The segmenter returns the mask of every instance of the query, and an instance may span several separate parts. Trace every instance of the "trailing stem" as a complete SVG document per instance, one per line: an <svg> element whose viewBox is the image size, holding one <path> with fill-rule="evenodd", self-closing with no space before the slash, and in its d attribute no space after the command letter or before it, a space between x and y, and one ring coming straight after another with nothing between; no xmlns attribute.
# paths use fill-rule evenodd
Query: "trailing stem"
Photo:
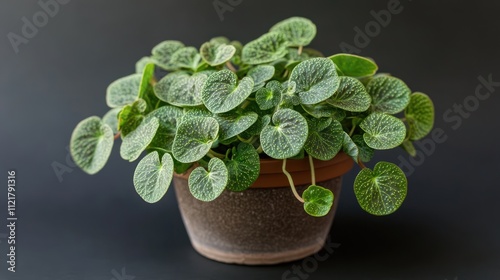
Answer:
<svg viewBox="0 0 500 280"><path fill-rule="evenodd" d="M300 195L298 193L296 189L292 178L290 174L286 170L286 159L283 160L282 171L288 179L290 186L294 195L300 202L304 203L304 201Z"/></svg>
<svg viewBox="0 0 500 280"><path fill-rule="evenodd" d="M311 183L312 185L316 185L315 171L313 159L311 155L309 155L309 161L311 173Z"/></svg>

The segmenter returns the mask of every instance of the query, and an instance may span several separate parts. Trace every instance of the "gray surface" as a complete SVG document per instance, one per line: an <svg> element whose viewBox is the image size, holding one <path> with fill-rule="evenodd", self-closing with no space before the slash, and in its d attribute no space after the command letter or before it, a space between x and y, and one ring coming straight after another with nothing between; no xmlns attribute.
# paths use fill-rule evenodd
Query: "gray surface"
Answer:
<svg viewBox="0 0 500 280"><path fill-rule="evenodd" d="M109 165L95 176L89 176L76 169L63 175L63 182L58 181L51 164L55 161L65 164L66 148L72 130L79 120L91 115L103 115L106 111L104 96L106 86L112 81L133 71L135 60L148 53L153 45L164 39L176 39L198 46L211 37L222 34L245 41L257 37L278 20L294 15L308 16L317 23L319 34L313 45L325 53L337 53L341 42L353 42L355 26L364 27L372 18L370 11L383 9L388 1L244 1L220 20L210 1L73 1L68 2L16 55L6 37L9 32L20 33L23 15L29 17L41 9L34 1L3 1L0 5L0 85L0 170L17 169L18 189L18 261L16 274L6 272L5 256L7 249L5 239L0 239L0 279L52 279L118 279L111 271L121 274L122 268L136 279L278 279L295 264L266 267L244 267L215 263L200 256L190 247L172 191L158 204L150 205L142 201L133 188L132 177L135 164L121 161L116 144ZM478 76L492 74L494 80L500 80L499 3L492 1L480 0L475 2L439 1L402 1L404 8L363 50L362 55L375 57L382 71L391 72L405 80L412 89L428 93L436 102L436 127L442 128L448 137L446 142L437 146L411 176L408 197L400 211L388 217L372 217L358 207L351 188L354 172L346 177L336 220L330 238L341 245L309 275L311 279L500 279L499 175L498 122L499 89L468 116L456 130L442 118L444 112L474 93ZM6 205L5 177L0 194L0 233L5 232L4 220ZM396 162L402 151L380 152L378 158Z"/></svg>

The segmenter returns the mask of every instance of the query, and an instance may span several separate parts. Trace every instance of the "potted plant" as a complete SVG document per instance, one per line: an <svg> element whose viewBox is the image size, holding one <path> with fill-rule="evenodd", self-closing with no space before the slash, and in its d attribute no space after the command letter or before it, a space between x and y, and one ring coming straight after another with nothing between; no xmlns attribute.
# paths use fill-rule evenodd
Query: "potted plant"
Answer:
<svg viewBox="0 0 500 280"><path fill-rule="evenodd" d="M292 17L276 24L267 33L245 45L222 37L214 38L202 45L199 50L176 41L164 41L153 48L152 55L141 59L136 65L136 73L116 80L107 88L106 103L112 109L101 118L94 116L79 122L71 137L70 150L76 164L87 173L94 174L105 165L116 139L121 137L120 155L124 160L135 161L145 152L133 175L133 182L138 194L148 203L158 202L167 191L173 179L181 213L193 246L202 254L218 261L249 264L268 264L294 260L307 256L321 249L332 222L340 190L341 178L355 163L362 167L354 182L354 192L361 208L374 215L388 215L399 208L407 194L407 179L398 166L387 162L376 163L372 170L364 166L376 151L402 147L411 154L416 154L412 142L422 138L431 131L434 119L433 103L426 94L411 91L403 81L388 74L377 74L378 67L373 60L350 54L340 54L324 57L319 51L306 47L316 35L316 26L308 18Z"/></svg>

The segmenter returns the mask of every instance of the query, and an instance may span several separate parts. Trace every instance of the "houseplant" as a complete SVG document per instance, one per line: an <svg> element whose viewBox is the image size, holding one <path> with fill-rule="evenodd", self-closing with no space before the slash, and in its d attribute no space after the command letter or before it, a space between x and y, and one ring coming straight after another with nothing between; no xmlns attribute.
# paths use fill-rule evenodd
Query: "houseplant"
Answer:
<svg viewBox="0 0 500 280"><path fill-rule="evenodd" d="M364 165L372 158L375 150L384 150L402 147L411 154L416 153L411 142L421 139L433 129L434 106L427 95L417 92L413 94L403 81L387 74L377 74L378 67L371 59L348 54L341 54L325 57L318 51L306 47L316 35L316 26L306 18L294 17L278 23L267 33L245 45L222 37L214 38L202 45L199 50L176 41L164 41L153 48L152 55L141 59L136 65L136 73L116 80L107 88L106 101L111 110L101 118L94 116L81 121L73 132L69 148L76 164L87 173L94 174L104 166L111 152L114 140L121 137L120 154L124 160L135 161L145 152L133 175L134 188L146 202L155 203L164 196L173 178L183 218L194 246L200 253L220 261L252 264L275 263L300 258L319 250L329 229L340 188L340 177L356 163L362 168L354 181L354 191L361 208L374 215L387 215L398 209L406 196L407 182L405 175L394 163L378 162L371 170ZM294 185L299 173L299 186ZM285 185L291 189L277 188Z"/></svg>

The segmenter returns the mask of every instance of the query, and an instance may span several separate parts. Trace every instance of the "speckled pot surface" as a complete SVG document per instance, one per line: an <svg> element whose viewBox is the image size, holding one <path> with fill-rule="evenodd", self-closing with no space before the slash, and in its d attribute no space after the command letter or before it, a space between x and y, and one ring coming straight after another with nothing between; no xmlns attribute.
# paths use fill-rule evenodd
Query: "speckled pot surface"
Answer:
<svg viewBox="0 0 500 280"><path fill-rule="evenodd" d="M344 154L340 154L332 160L325 162L315 162L316 176L318 180L317 184L331 190L335 197L334 204L329 214L324 217L318 218L312 217L306 214L301 203L297 201L287 183L286 178L281 172L282 161L276 160L262 160L261 165L261 177L269 177L267 181L260 179L249 189L243 192L236 192L224 191L221 196L211 202L203 202L194 198L189 191L187 180L189 173L174 176L174 184L180 210L192 244L196 251L211 259L223 262L253 265L264 264L273 264L292 261L303 258L315 253L321 249L325 241L333 220L338 203L341 186L341 175L352 169L353 161ZM300 195L308 186L310 182L304 184L304 180L311 180L300 177L310 177L309 164L306 160L287 160L287 169L295 180L302 182L296 187ZM285 183L280 179L281 176L285 177Z"/></svg>

